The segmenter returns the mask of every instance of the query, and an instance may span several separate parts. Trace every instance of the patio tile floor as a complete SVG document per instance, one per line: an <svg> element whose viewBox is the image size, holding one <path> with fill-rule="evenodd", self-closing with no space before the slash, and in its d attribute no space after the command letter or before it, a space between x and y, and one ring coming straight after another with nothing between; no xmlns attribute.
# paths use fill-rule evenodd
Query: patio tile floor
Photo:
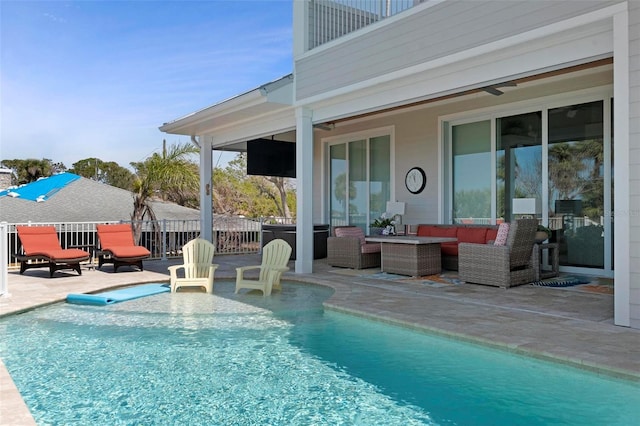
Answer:
<svg viewBox="0 0 640 426"><path fill-rule="evenodd" d="M613 325L613 295L525 285L507 289L468 284L428 286L418 280L391 281L376 279L370 271L338 270L327 265L324 260L315 260L313 274L286 273L283 279L331 286L336 292L325 304L327 308L351 313L488 345L531 356L558 361L605 374L611 374L640 382L640 331ZM13 271L9 273L9 297L0 298L0 316L9 315L64 300L69 293L87 293L139 283L168 281L167 265L182 263L178 259L166 261L146 261L144 272L122 267L116 275L109 264L101 270L83 270L81 277L73 272L60 271L50 280L47 268L29 270L23 276ZM0 360L0 424L33 425L34 421L4 366ZM258 255L227 255L214 258L220 267L216 272L216 280L234 280L236 266L261 263Z"/></svg>

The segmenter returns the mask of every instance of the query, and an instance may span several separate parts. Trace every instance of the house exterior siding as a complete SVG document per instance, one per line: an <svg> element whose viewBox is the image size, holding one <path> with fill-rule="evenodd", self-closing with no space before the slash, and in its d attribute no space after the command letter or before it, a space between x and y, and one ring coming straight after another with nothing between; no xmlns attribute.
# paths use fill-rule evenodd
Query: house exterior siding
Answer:
<svg viewBox="0 0 640 426"><path fill-rule="evenodd" d="M471 114L486 118L486 111L494 112L498 110L506 114L511 106L531 99L552 97L564 93L580 93L588 89L610 90L613 77L609 69L601 72L578 78L566 79L522 89L496 97L481 96L465 98L464 100L435 103L357 121L343 124L330 133L319 131L315 133L315 156L322 155L325 146L335 138L340 138L346 134L351 134L354 140L358 140L360 135L374 128L388 127L394 129L394 160L392 168L396 172L392 175L393 195L395 200L406 202L406 212L402 219L405 224L430 223L442 222L442 206L439 200L439 192L444 184L441 172L444 154L440 152L441 136L439 132L441 118L463 114L466 118ZM326 199L326 183L322 174L324 162L315 162L314 187L315 200L314 218L318 223L326 221L326 215L316 208ZM405 173L413 166L421 166L427 174L427 185L422 193L415 195L409 193L404 184ZM526 106L530 110L539 106Z"/></svg>
<svg viewBox="0 0 640 426"><path fill-rule="evenodd" d="M630 313L630 326L634 328L640 328L640 1L629 1L629 76L630 114L629 131L630 157L630 180L629 184L630 198Z"/></svg>
<svg viewBox="0 0 640 426"><path fill-rule="evenodd" d="M295 60L296 76L296 100L300 100L357 83L476 47L603 8L622 1L570 1L566 2L550 1L522 2L487 1L446 1L430 7L419 6L387 21L372 25L370 31L364 30L359 36L347 37L318 50L309 52ZM462 27L466 28L464 32L458 31Z"/></svg>

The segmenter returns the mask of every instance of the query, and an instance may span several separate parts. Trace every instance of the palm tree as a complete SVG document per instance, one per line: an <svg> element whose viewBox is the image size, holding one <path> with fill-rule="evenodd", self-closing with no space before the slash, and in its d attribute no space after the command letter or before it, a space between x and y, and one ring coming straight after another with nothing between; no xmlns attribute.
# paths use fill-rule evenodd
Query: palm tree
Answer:
<svg viewBox="0 0 640 426"><path fill-rule="evenodd" d="M157 227L156 217L150 202L156 194L165 199L168 191L181 191L198 188L199 183L198 168L193 166L193 162L189 160L189 156L198 152L198 148L190 143L171 145L167 150L166 141L163 141L163 149L162 154L154 153L142 162L130 162L136 173L133 186L134 196L134 209L131 216L135 239L139 243L140 239L142 222L145 218L151 220L155 231Z"/></svg>

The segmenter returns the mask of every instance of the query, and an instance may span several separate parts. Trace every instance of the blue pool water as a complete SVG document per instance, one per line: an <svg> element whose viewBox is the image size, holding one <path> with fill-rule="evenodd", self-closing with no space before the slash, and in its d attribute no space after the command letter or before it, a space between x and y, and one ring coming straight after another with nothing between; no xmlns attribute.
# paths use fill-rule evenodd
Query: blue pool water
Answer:
<svg viewBox="0 0 640 426"><path fill-rule="evenodd" d="M640 385L565 367L342 314L323 311L321 304L331 293L322 287L285 283L283 291L267 299L258 294L233 295L233 284L217 281L214 296L200 293L162 294L108 306L55 305L0 320L0 355L39 425L84 424L100 425L167 424L211 425L352 425L631 425L640 423Z"/></svg>

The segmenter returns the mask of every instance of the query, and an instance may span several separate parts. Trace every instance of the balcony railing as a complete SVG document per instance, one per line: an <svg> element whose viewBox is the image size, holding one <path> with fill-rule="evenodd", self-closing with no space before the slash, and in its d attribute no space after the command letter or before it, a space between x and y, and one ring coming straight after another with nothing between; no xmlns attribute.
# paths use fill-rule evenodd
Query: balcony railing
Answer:
<svg viewBox="0 0 640 426"><path fill-rule="evenodd" d="M309 23L309 50L379 21L411 8L426 0L311 0L309 12L310 16Z"/></svg>

